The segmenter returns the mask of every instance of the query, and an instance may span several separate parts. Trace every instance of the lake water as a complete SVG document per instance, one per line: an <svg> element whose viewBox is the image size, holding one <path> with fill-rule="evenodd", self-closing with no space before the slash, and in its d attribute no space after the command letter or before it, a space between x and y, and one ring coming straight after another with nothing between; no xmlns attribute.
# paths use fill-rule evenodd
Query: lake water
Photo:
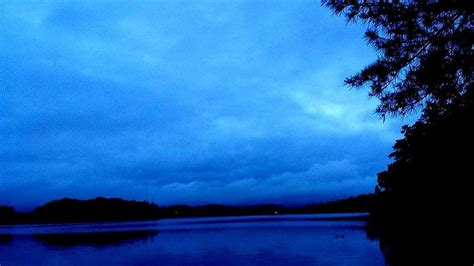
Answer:
<svg viewBox="0 0 474 266"><path fill-rule="evenodd" d="M284 215L167 219L157 221L114 223L100 223L56 225L0 226L0 266L19 265L274 265L385 265L384 259L378 241L367 238L365 228L365 221L334 219L344 217L358 216L362 214L324 215Z"/></svg>

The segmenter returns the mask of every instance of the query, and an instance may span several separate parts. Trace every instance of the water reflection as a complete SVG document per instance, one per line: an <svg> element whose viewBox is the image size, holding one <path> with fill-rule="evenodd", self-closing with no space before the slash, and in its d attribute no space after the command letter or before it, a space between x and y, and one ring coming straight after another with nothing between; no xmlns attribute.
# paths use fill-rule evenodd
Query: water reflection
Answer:
<svg viewBox="0 0 474 266"><path fill-rule="evenodd" d="M0 234L0 244L8 243L12 241L13 237L13 235L11 234Z"/></svg>
<svg viewBox="0 0 474 266"><path fill-rule="evenodd" d="M42 242L47 245L70 247L81 245L86 246L106 246L119 245L125 243L130 243L135 241L144 240L154 237L159 232L156 230L138 230L136 231L127 231L105 232L76 233L67 233L45 234L37 234L33 235L33 238Z"/></svg>
<svg viewBox="0 0 474 266"><path fill-rule="evenodd" d="M313 216L295 216L294 219L287 217L277 217L281 220L253 221L251 217L184 219L142 223L145 227L141 227L141 223L128 223L126 227L113 226L114 232L84 232L88 228L105 230L106 226L102 224L78 225L62 227L58 232L49 233L55 227L49 226L48 233L43 232L34 234L30 228L9 228L15 233L12 240L0 244L0 264L5 265L22 265L26 264L55 265L225 265L384 265L384 259L377 240L367 239L365 228L361 221L322 221ZM46 228L34 228L40 231Z"/></svg>

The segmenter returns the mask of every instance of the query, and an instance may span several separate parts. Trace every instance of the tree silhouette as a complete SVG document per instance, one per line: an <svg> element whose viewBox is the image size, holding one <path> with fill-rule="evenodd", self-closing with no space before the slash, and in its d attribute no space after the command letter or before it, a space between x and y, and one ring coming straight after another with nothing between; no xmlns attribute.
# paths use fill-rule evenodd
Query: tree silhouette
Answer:
<svg viewBox="0 0 474 266"><path fill-rule="evenodd" d="M386 114L403 115L420 107L436 109L439 113L444 111L452 102L461 100L472 86L473 58L472 48L473 40L473 8L468 1L348 1L322 1L323 5L329 7L337 14L342 14L351 22L361 21L367 24L368 28L365 34L366 39L379 53L378 59L355 75L345 80L346 84L358 88L367 85L371 88L369 95L381 99L376 111L384 118Z"/></svg>
<svg viewBox="0 0 474 266"><path fill-rule="evenodd" d="M414 111L421 111L421 116L415 124L401 128L405 138L397 141L390 157L394 159L384 172L378 173L378 184L375 190L378 199L372 212L383 249L389 263L404 265L414 263L415 258L426 260L443 258L461 259L461 254L469 254L459 240L470 231L472 218L465 212L472 209L471 188L474 142L473 117L473 50L473 7L466 1L347 1L322 1L323 5L329 7L337 14L345 16L350 22L361 22L367 24L366 39L378 52L378 59L344 82L352 87L359 88L369 87L369 96L378 98L381 102L375 111L385 120L386 115L403 116Z"/></svg>

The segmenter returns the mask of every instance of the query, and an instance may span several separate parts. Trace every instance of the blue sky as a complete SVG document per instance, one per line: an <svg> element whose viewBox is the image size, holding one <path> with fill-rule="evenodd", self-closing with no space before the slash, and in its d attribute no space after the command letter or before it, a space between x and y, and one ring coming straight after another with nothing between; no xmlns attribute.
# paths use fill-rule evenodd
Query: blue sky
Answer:
<svg viewBox="0 0 474 266"><path fill-rule="evenodd" d="M378 101L368 98L366 91L351 90L343 85L343 79L375 59L376 55L363 39L363 27L346 23L343 18L334 16L316 1L73 1L1 1L0 6L0 132L0 203L27 209L50 200L63 197L86 198L101 196L148 200L164 205L177 203L200 204L210 203L241 204L268 203L301 204L334 199L373 191L377 173L385 168L394 140L398 138L402 119L390 119L383 123L373 112Z"/></svg>

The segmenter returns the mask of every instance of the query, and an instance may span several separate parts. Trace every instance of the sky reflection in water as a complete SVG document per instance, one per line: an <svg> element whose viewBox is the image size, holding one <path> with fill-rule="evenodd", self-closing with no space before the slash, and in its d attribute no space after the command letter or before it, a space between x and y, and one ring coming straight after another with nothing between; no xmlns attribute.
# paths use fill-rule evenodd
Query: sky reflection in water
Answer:
<svg viewBox="0 0 474 266"><path fill-rule="evenodd" d="M320 215L290 215L288 216L272 216L278 218L273 220L263 217L243 217L193 218L155 221L139 223L117 223L57 226L33 226L2 227L0 232L3 236L0 242L1 265L23 265L28 264L55 265L146 265L159 263L165 265L385 265L378 241L367 239L363 221L322 221L317 219L324 217Z"/></svg>

